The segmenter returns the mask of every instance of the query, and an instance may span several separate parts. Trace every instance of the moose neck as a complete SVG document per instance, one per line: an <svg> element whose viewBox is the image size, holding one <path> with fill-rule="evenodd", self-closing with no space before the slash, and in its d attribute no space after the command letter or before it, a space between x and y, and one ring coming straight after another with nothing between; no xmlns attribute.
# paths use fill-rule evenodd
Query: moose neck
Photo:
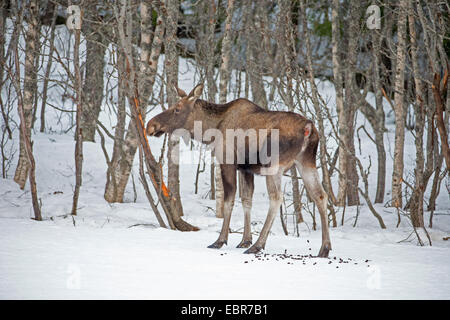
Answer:
<svg viewBox="0 0 450 320"><path fill-rule="evenodd" d="M230 106L230 103L225 104L216 104L203 100L198 99L195 103L194 121L201 121L203 130L218 128L219 123L223 120L227 110Z"/></svg>

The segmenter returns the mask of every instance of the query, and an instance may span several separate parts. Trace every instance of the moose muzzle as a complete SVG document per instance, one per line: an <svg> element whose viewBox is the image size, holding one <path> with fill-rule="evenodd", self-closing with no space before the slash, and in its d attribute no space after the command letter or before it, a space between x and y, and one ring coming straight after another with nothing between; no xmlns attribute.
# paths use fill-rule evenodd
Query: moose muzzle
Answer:
<svg viewBox="0 0 450 320"><path fill-rule="evenodd" d="M147 123L146 134L150 136L154 136L158 137L165 133L165 132L161 125L152 119Z"/></svg>

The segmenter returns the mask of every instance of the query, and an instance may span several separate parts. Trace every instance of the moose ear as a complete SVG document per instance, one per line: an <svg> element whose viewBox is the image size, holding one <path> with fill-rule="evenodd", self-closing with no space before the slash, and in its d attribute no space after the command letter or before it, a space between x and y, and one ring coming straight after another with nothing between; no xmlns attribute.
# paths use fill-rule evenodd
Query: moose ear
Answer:
<svg viewBox="0 0 450 320"><path fill-rule="evenodd" d="M175 86L175 88L179 97L182 98L187 96L186 92L183 90Z"/></svg>
<svg viewBox="0 0 450 320"><path fill-rule="evenodd" d="M195 100L199 98L202 94L203 88L203 84L199 84L190 92L189 96L189 100Z"/></svg>

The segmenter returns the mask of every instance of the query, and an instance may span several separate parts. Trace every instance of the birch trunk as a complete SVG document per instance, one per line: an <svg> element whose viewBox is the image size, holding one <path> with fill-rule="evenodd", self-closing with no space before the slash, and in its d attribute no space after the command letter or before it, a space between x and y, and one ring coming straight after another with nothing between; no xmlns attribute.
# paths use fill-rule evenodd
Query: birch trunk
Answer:
<svg viewBox="0 0 450 320"><path fill-rule="evenodd" d="M23 109L25 125L25 130L20 130L20 147L18 163L15 172L14 181L19 185L20 189L24 189L25 186L29 168L29 162L27 155L25 143L25 139L31 140L31 130L33 111L34 99L37 89L37 69L36 58L39 39L39 29L40 27L38 19L39 9L39 1L33 0L28 3L29 16L28 27L26 33L25 66L23 92Z"/></svg>
<svg viewBox="0 0 450 320"><path fill-rule="evenodd" d="M0 67L0 93L3 85L3 80L4 70L6 66L2 64L6 64L5 58L5 43L6 29L7 7L7 3L6 1L2 1L0 5L0 60L1 58ZM11 41L13 37L12 36L10 41Z"/></svg>
<svg viewBox="0 0 450 320"><path fill-rule="evenodd" d="M246 66L246 73L249 77L252 95L252 100L258 105L268 110L268 104L262 76L263 69L264 69L266 60L265 57L265 53L262 47L264 44L261 30L260 29L263 11L265 9L264 5L256 5L253 10L251 2L250 4L246 4L245 9L247 12L246 41L247 45L246 56L248 62Z"/></svg>
<svg viewBox="0 0 450 320"><path fill-rule="evenodd" d="M341 66L342 60L339 50L340 44L340 17L339 12L340 0L333 0L332 5L332 54L333 70L334 84L336 92L336 104L338 115L338 121L339 135L344 138L345 134L345 124L347 123L346 114L344 108L343 85ZM338 192L336 201L336 205L341 206L345 206L345 198L347 191L347 159L344 148L339 148L339 169Z"/></svg>
<svg viewBox="0 0 450 320"><path fill-rule="evenodd" d="M376 124L374 128L375 134L375 141L377 148L377 188L376 192L375 203L384 203L386 172L386 153L384 143L385 121L385 115L383 107L383 98L381 88L381 78L380 73L381 57L382 33L373 29L372 42L374 45L373 49L374 69L374 75L373 79L375 94L375 100L376 108L375 112Z"/></svg>
<svg viewBox="0 0 450 320"><path fill-rule="evenodd" d="M406 60L406 21L408 4L408 0L400 0L398 7L398 41L396 55L395 87L394 102L395 124L396 128L395 133L394 160L392 182L392 206L399 208L402 206L402 183L404 163L404 150L405 128L405 117L404 94L404 83L405 75L404 75Z"/></svg>
<svg viewBox="0 0 450 320"><path fill-rule="evenodd" d="M177 37L178 15L179 0L167 0L167 11L168 13L167 20L165 46L165 68L167 85L166 90L168 105L172 106L178 101L178 97L176 89L178 86L178 68ZM176 200L177 206L176 214L183 215L180 197L179 164L179 149L180 139L169 135L168 144L168 186Z"/></svg>
<svg viewBox="0 0 450 320"><path fill-rule="evenodd" d="M223 39L222 44L221 61L220 72L219 95L219 103L226 103L227 99L228 88L228 84L230 79L231 69L230 58L231 60L232 40L232 19L234 11L234 0L228 0L228 3L226 13L225 30Z"/></svg>
<svg viewBox="0 0 450 320"><path fill-rule="evenodd" d="M423 140L425 121L423 85L420 79L420 75L418 55L417 37L415 23L415 16L413 3L409 2L408 15L409 30L411 47L411 59L413 67L413 73L415 84L415 90L416 94L414 106L415 120L415 136L416 158L416 166L414 170L415 174L415 187L414 197L410 206L411 220L414 227L424 227L423 208L424 196L424 192L426 188L424 184L424 163Z"/></svg>
<svg viewBox="0 0 450 320"><path fill-rule="evenodd" d="M82 121L83 107L82 90L81 81L80 62L79 56L80 36L81 30L78 29L74 31L75 35L75 44L73 54L74 54L73 63L74 63L75 81L74 85L76 92L76 96L77 110L76 114L75 151L75 184L71 214L76 216L77 212L78 202L80 190L82 183L82 175L83 153Z"/></svg>
<svg viewBox="0 0 450 320"><path fill-rule="evenodd" d="M227 99L228 87L231 71L230 73L231 68L230 61L231 57L232 29L231 31L232 23L232 18L234 11L234 0L228 0L228 3L226 13L225 29L224 36L222 42L221 60L220 71L219 94L219 103L226 103ZM216 183L216 217L223 218L224 193L220 167L219 165L216 165L215 173L216 177L215 181Z"/></svg>
<svg viewBox="0 0 450 320"><path fill-rule="evenodd" d="M23 96L25 93L25 87L23 95L21 90L20 81L21 77L20 72L21 67L20 66L18 44L18 37L12 41L14 51L15 75L9 74L14 81L13 82L17 96L18 112L20 120L20 131L22 139L26 160L29 167L29 175L28 173L34 215L34 219L38 221L42 221L41 211L37 195L37 189L35 175L35 160L34 158L31 137L27 132L27 121L25 117L24 102ZM29 5L30 13L32 13L38 4L32 1ZM21 20L22 11L16 21L16 27L18 27Z"/></svg>
<svg viewBox="0 0 450 320"><path fill-rule="evenodd" d="M207 36L206 61L206 76L208 91L208 100L212 102L216 101L217 88L214 76L215 64L215 43L214 39L216 19L216 6L215 1L209 1L208 8L208 21ZM213 154L211 154L210 175L210 193L209 197L212 201L216 199L215 167Z"/></svg>
<svg viewBox="0 0 450 320"><path fill-rule="evenodd" d="M348 41L347 55L345 73L345 94L344 107L346 115L346 123L340 123L340 128L345 134L341 137L344 141L345 145L345 151L343 154L346 158L346 169L347 185L346 189L347 201L348 206L359 205L359 199L358 186L359 180L358 171L356 167L354 139L354 128L356 112L358 107L357 98L357 91L359 91L355 79L358 49L359 29L359 5L354 1L350 1L350 6L349 11L350 19L347 33Z"/></svg>
<svg viewBox="0 0 450 320"><path fill-rule="evenodd" d="M55 47L55 39L56 21L58 12L56 6L52 5L51 7L53 12L51 23L50 43L49 53L47 65L45 74L43 90L42 95L42 100L40 116L40 132L45 132L45 114L47 98L48 87L51 69L52 67L53 55Z"/></svg>
<svg viewBox="0 0 450 320"><path fill-rule="evenodd" d="M105 63L104 58L106 50L107 44L105 37L101 32L102 26L99 20L95 2L91 2L87 7L85 13L85 18L83 22L83 32L86 38L86 57L85 72L83 88L83 109L81 117L81 125L83 141L88 141L95 142L95 136L99 114L100 113L104 92L104 71Z"/></svg>

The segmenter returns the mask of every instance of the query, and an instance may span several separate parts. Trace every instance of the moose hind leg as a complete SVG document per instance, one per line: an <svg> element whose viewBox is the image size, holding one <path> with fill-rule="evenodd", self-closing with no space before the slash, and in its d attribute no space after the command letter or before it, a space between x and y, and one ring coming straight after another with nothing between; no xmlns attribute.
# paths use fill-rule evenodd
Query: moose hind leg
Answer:
<svg viewBox="0 0 450 320"><path fill-rule="evenodd" d="M241 199L243 207L245 217L244 218L244 231L242 240L236 248L248 248L252 245L251 222L251 215L252 201L254 189L254 175L249 172L240 172L239 177L241 188Z"/></svg>
<svg viewBox="0 0 450 320"><path fill-rule="evenodd" d="M223 212L224 216L221 231L218 239L212 244L207 248L214 248L218 249L222 247L223 244L227 244L228 238L229 228L231 217L231 215L234 204L236 189L236 169L234 165L221 165L221 171L224 193L224 208Z"/></svg>
<svg viewBox="0 0 450 320"><path fill-rule="evenodd" d="M304 184L309 194L312 198L319 210L321 220L322 238L322 245L318 255L318 257L328 257L329 252L331 249L331 244L328 225L327 206L328 196L324 190L320 181L317 169L316 167L309 164L303 164L297 160L296 164L301 174Z"/></svg>
<svg viewBox="0 0 450 320"><path fill-rule="evenodd" d="M279 209L282 201L281 184L281 172L279 172L275 175L267 176L266 179L267 189L269 194L270 202L269 211L259 237L255 244L243 253L249 254L252 253L257 253L266 247L265 246L271 228L274 220Z"/></svg>

